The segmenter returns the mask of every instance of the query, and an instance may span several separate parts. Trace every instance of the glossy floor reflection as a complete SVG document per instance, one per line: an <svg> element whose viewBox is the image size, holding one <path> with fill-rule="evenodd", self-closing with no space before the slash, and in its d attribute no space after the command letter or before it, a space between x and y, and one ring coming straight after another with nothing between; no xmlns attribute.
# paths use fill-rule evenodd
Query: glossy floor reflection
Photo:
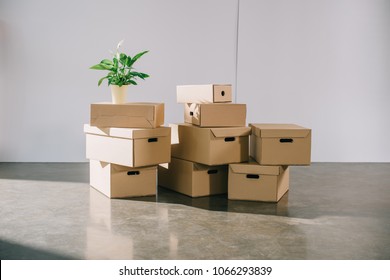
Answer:
<svg viewBox="0 0 390 280"><path fill-rule="evenodd" d="M7 259L390 259L390 164L317 163L309 167L293 167L291 171L290 190L278 204L227 200L225 195L193 199L162 188L158 189L158 196L132 199L109 199L88 186L88 163L0 163L0 259Z"/></svg>

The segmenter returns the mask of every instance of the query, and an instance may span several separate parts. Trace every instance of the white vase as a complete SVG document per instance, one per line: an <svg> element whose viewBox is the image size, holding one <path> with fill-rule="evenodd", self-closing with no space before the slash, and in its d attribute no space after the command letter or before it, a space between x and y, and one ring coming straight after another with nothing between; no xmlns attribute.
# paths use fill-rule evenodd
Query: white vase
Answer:
<svg viewBox="0 0 390 280"><path fill-rule="evenodd" d="M115 104L122 104L126 103L127 97L127 93L128 85L123 85L120 87L116 85L111 85L110 88L111 86L112 103Z"/></svg>

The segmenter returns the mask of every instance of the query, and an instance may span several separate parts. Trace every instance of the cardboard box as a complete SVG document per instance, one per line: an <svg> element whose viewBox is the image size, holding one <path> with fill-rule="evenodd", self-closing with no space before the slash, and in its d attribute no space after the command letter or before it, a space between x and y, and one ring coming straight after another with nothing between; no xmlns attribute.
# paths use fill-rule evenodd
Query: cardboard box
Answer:
<svg viewBox="0 0 390 280"><path fill-rule="evenodd" d="M171 136L169 127L163 127L152 129L109 128L102 128L91 126L85 123L84 130L86 134L86 157L88 158L130 167L137 167L155 165L162 163L169 162L171 155Z"/></svg>
<svg viewBox="0 0 390 280"><path fill-rule="evenodd" d="M245 200L258 201L275 202L279 201L284 194L289 190L289 166L265 166L252 162L251 163L237 164L229 164L228 187L228 199L235 200Z"/></svg>
<svg viewBox="0 0 390 280"><path fill-rule="evenodd" d="M189 124L181 124L177 125L170 125L172 129L172 156L178 158L211 166L248 161L249 155L249 136L251 129L247 127L210 128L203 128Z"/></svg>
<svg viewBox="0 0 390 280"><path fill-rule="evenodd" d="M221 103L232 102L232 87L228 84L224 85L212 84L206 85L181 85L177 86L177 103L199 103L197 104L206 103Z"/></svg>
<svg viewBox="0 0 390 280"><path fill-rule="evenodd" d="M228 174L227 165L215 166L210 166L176 158L171 158L171 162L166 164L160 164L158 167L158 185L192 197L198 197L219 194L223 194L227 192L227 182Z"/></svg>
<svg viewBox="0 0 390 280"><path fill-rule="evenodd" d="M124 166L104 162L96 160L90 160L90 185L94 188L110 198L117 198L132 197L156 195L157 185L157 166L137 168L131 168Z"/></svg>
<svg viewBox="0 0 390 280"><path fill-rule="evenodd" d="M217 104L205 104L187 103L183 105L185 106L184 115L185 122L197 125L201 127L226 127L241 126L241 127L246 125L246 104L221 103Z"/></svg>
<svg viewBox="0 0 390 280"><path fill-rule="evenodd" d="M91 126L106 127L137 128L155 128L164 124L164 103L135 103L115 104L103 102L104 103L97 103L91 104L91 111L90 124Z"/></svg>
<svg viewBox="0 0 390 280"><path fill-rule="evenodd" d="M249 124L252 129L250 154L259 164L266 165L310 165L311 161L311 130L294 124Z"/></svg>

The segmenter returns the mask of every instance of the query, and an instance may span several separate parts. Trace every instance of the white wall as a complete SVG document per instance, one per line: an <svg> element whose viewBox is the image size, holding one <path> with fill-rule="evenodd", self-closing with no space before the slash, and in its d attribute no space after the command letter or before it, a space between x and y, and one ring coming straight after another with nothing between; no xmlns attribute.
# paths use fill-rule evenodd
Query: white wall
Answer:
<svg viewBox="0 0 390 280"><path fill-rule="evenodd" d="M89 103L112 100L107 85L97 88L97 81L105 73L87 69L109 55L108 49L114 50L120 39L126 39L122 50L131 54L144 50L151 50L136 65L139 70L150 74L151 78L130 89L128 99L134 101L146 101L165 102L166 110L166 122L181 122L183 118L183 108L175 102L176 84L218 83L233 83L235 76L235 54L237 7L237 0L192 1L186 0L151 1L105 0L94 1L78 0L57 1L47 0L0 0L0 20L6 23L7 35L7 56L12 69L8 68L6 89L1 92L2 107L0 114L0 136L2 140L0 150L0 161L85 161L85 138L83 132L83 124L89 122Z"/></svg>
<svg viewBox="0 0 390 280"><path fill-rule="evenodd" d="M108 49L114 49L118 40L125 39L123 50L131 54L146 49L151 51L136 64L140 70L153 76L130 90L129 99L136 101L159 101L166 103L166 123L182 121L182 107L175 102L175 85L180 84L213 83L234 83L237 69L237 102L248 103L248 122L293 122L313 128L313 161L390 161L390 151L386 142L390 139L389 124L390 114L387 107L390 102L390 1L382 0L275 0L271 1L239 0L238 67L235 67L237 31L237 0L192 1L188 0L102 1L0 0L0 22L1 38L0 51L8 60L0 62L0 161L85 161L85 141L81 126L89 120L89 103L110 100L109 89L105 86L97 87L97 80L104 73L87 69L108 55Z"/></svg>
<svg viewBox="0 0 390 280"><path fill-rule="evenodd" d="M390 1L382 0L277 0L244 0L240 2L238 61L237 102L248 103L248 122L284 122L301 124L313 129L312 148L312 161L361 162L390 161L390 148L388 143L390 138L390 31Z"/></svg>

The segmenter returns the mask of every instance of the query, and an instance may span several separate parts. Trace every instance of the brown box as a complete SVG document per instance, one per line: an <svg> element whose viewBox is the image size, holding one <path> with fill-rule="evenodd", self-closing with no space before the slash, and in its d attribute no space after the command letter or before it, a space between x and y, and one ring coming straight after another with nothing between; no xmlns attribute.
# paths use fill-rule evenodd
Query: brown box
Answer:
<svg viewBox="0 0 390 280"><path fill-rule="evenodd" d="M223 127L246 126L246 104L221 103L215 104L205 104L188 103L184 104L184 108L185 106L184 115L185 122L197 125L201 127Z"/></svg>
<svg viewBox="0 0 390 280"><path fill-rule="evenodd" d="M234 164L229 164L228 187L228 199L235 200L247 200L258 201L275 202L279 201L284 194L289 190L289 166L266 166L260 165L254 162L250 163Z"/></svg>
<svg viewBox="0 0 390 280"><path fill-rule="evenodd" d="M132 197L156 195L157 185L157 166L144 167L140 168L131 168L124 166L104 162L96 160L90 160L90 185L94 188L110 198L115 198Z"/></svg>
<svg viewBox="0 0 390 280"><path fill-rule="evenodd" d="M251 129L247 127L210 128L203 128L189 124L181 124L177 125L170 125L172 129L172 156L190 161L213 166L248 161L249 155L249 136Z"/></svg>
<svg viewBox="0 0 390 280"><path fill-rule="evenodd" d="M259 164L266 165L310 165L311 161L311 130L294 124L250 124L252 131L250 143L250 154Z"/></svg>
<svg viewBox="0 0 390 280"><path fill-rule="evenodd" d="M84 130L86 134L86 157L88 158L130 167L135 167L156 165L162 163L169 162L171 155L171 128L167 127L161 127L153 129L108 128L102 128L91 126L85 123Z"/></svg>
<svg viewBox="0 0 390 280"><path fill-rule="evenodd" d="M227 169L228 165L210 166L176 158L171 158L171 162L166 164L160 164L158 167L158 185L159 185L177 192L193 197L198 197L219 194L223 194L227 192L227 180L228 174Z"/></svg>
<svg viewBox="0 0 390 280"><path fill-rule="evenodd" d="M232 102L232 88L230 84L220 85L222 84L210 84L206 85L181 85L177 86L177 103L221 103Z"/></svg>
<svg viewBox="0 0 390 280"><path fill-rule="evenodd" d="M164 124L164 103L135 103L115 104L102 102L104 103L97 103L91 104L90 126L109 127L132 128L155 128Z"/></svg>

